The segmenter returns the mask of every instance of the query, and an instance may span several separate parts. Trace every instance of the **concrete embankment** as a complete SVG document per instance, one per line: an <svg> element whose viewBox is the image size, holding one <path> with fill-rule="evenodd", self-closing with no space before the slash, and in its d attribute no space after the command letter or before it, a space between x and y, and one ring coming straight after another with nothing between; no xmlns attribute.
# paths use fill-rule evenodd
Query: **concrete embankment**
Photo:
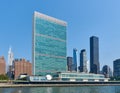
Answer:
<svg viewBox="0 0 120 93"><path fill-rule="evenodd" d="M120 84L14 84L2 83L4 84L0 84L0 88L10 88L14 87L12 88L19 87L68 87L72 86L70 87L79 86L120 86Z"/></svg>

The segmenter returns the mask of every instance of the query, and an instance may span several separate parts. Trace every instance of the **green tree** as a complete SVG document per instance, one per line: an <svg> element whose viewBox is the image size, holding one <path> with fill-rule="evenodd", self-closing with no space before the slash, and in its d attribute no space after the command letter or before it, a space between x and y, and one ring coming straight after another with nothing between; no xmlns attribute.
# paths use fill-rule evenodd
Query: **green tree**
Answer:
<svg viewBox="0 0 120 93"><path fill-rule="evenodd" d="M0 76L0 80L8 80L9 78L8 79L7 75L1 74Z"/></svg>

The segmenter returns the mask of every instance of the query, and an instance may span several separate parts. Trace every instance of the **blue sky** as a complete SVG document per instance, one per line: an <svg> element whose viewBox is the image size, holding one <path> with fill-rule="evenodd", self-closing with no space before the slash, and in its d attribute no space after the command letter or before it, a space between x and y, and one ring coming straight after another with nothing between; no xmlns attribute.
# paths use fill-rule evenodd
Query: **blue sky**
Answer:
<svg viewBox="0 0 120 93"><path fill-rule="evenodd" d="M68 56L72 56L72 50L73 48L77 48L79 52L82 48L87 50L87 57L89 60L89 37L93 35L98 36L99 38L100 63L101 67L106 64L112 67L113 64L113 60L120 58L120 42L119 44L120 36L120 0L0 0L0 55L6 56L5 57L7 62L7 58L9 46L12 46L12 49L14 53L14 57L17 58L26 58L26 59L31 61L32 51L32 24L33 12L36 11L52 16L59 19L64 20L68 23L67 32L67 54Z"/></svg>

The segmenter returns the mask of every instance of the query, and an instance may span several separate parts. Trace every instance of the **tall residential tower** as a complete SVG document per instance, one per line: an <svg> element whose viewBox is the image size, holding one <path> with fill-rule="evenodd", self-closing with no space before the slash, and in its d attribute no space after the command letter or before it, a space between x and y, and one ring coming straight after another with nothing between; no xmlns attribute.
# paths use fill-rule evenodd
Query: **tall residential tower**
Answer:
<svg viewBox="0 0 120 93"><path fill-rule="evenodd" d="M65 71L67 70L67 66L66 49L66 31L67 23L64 21L51 17L47 15L41 14L43 13L34 12L33 27L33 31L32 54L32 59L33 65L32 63L33 69L33 74L36 75L45 75L49 74L53 75L56 72L60 72Z"/></svg>
<svg viewBox="0 0 120 93"><path fill-rule="evenodd" d="M100 70L99 61L99 41L98 37L94 36L90 37L90 73L92 73L99 74Z"/></svg>

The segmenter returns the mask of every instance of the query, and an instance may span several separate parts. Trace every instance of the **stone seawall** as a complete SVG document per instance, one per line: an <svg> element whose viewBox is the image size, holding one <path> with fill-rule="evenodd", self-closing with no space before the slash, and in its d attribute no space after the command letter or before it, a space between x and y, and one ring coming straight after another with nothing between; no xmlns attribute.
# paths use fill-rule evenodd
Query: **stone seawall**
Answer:
<svg viewBox="0 0 120 93"><path fill-rule="evenodd" d="M69 87L72 86L70 87L74 86L72 87L77 86L120 86L120 84L14 84L2 83L1 85L0 83L0 88L6 88L19 87Z"/></svg>

